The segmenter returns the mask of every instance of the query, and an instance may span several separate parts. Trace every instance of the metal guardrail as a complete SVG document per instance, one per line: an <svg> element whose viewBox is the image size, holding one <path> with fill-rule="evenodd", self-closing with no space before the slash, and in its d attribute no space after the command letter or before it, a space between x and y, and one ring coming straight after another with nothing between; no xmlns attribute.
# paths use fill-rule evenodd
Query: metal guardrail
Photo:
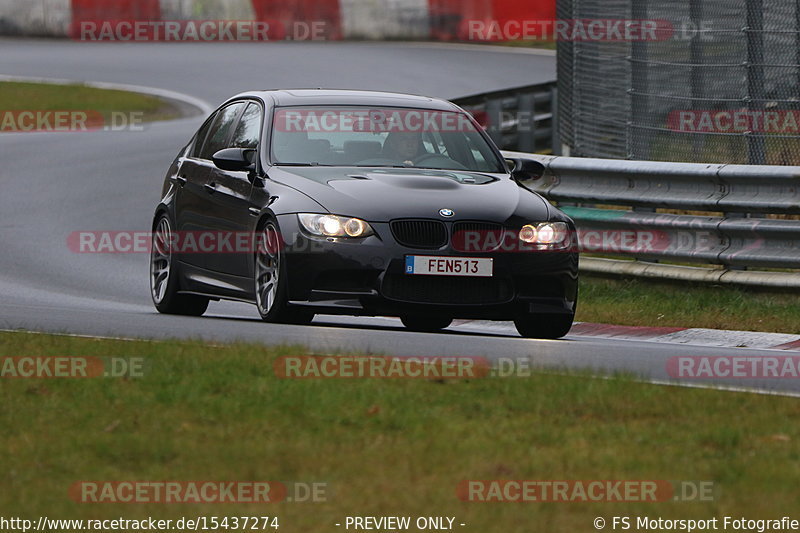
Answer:
<svg viewBox="0 0 800 533"><path fill-rule="evenodd" d="M603 273L749 285L800 288L800 220L767 218L767 215L800 215L800 167L692 164L563 157L504 151L505 156L535 159L546 166L543 177L525 184L557 204L575 220L583 251L621 259L610 259L587 256L581 258L581 270ZM782 271L751 271L755 268Z"/></svg>
<svg viewBox="0 0 800 533"><path fill-rule="evenodd" d="M453 101L472 114L485 128L495 143L504 149L533 153L553 153L554 147L560 146L555 126L557 122L556 109L556 81L546 83L504 90L457 99Z"/></svg>
<svg viewBox="0 0 800 533"><path fill-rule="evenodd" d="M580 249L589 253L582 256L580 269L591 272L681 280L763 286L800 288L800 220L769 218L769 215L800 215L800 167L678 163L581 158L539 155L532 152L550 153L559 146L555 82L466 97L455 101L486 125L489 134L507 156L533 159L545 164L545 176L526 185L557 204L576 221Z"/></svg>

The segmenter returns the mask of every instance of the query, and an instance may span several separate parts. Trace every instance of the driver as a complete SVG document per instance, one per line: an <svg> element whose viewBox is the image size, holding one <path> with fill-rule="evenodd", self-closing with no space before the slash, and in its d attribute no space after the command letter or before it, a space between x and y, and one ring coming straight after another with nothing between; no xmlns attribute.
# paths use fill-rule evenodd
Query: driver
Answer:
<svg viewBox="0 0 800 533"><path fill-rule="evenodd" d="M416 158L427 153L422 142L422 137L421 133L415 132L391 132L385 140L382 151L383 155L388 158L403 161L404 164L413 165Z"/></svg>

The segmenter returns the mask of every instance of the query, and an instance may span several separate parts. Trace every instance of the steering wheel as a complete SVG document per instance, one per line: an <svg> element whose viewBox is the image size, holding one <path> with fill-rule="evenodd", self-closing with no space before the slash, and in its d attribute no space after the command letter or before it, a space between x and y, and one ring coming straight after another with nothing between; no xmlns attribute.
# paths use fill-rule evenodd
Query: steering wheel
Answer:
<svg viewBox="0 0 800 533"><path fill-rule="evenodd" d="M458 162L442 154L425 154L413 160L416 166L426 162L430 165L432 161L439 161L447 166L441 168L444 169L451 169L468 170L465 166Z"/></svg>

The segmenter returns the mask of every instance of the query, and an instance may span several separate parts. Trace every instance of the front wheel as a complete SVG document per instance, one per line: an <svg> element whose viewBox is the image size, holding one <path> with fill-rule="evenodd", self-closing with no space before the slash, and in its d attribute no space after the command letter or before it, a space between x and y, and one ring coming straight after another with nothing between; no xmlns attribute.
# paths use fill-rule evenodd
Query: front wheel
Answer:
<svg viewBox="0 0 800 533"><path fill-rule="evenodd" d="M300 324L306 324L313 320L314 314L304 310L291 308L288 304L287 291L287 282L282 239L275 223L269 221L261 229L258 236L258 244L255 256L255 286L256 306L263 321L272 322Z"/></svg>
<svg viewBox="0 0 800 533"><path fill-rule="evenodd" d="M418 332L437 332L449 327L452 322L452 318L447 318L437 317L433 318L409 316L405 316L400 319L407 329Z"/></svg>
<svg viewBox="0 0 800 533"><path fill-rule="evenodd" d="M204 314L209 304L209 299L201 296L181 294L178 293L178 274L172 252L173 234L170 219L166 214L161 214L155 223L151 241L150 272L150 279L151 297L156 308L160 313L193 316L200 316Z"/></svg>
<svg viewBox="0 0 800 533"><path fill-rule="evenodd" d="M563 337L568 333L572 326L574 318L574 314L555 314L545 315L524 315L517 317L514 321L517 331L522 337L544 339L557 339Z"/></svg>

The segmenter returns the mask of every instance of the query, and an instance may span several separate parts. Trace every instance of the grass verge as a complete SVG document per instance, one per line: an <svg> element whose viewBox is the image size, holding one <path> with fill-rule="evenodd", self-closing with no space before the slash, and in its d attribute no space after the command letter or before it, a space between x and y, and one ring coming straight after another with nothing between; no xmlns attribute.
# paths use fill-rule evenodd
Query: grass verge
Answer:
<svg viewBox="0 0 800 533"><path fill-rule="evenodd" d="M737 287L661 282L653 280L627 279L613 279L582 274L577 319L581 321L636 326L654 326L691 327L771 332L800 333L800 307L797 293L781 292L760 292Z"/></svg>
<svg viewBox="0 0 800 533"><path fill-rule="evenodd" d="M108 89L100 89L78 84L58 84L19 82L0 82L0 101L3 112L14 111L86 111L93 115L97 114L107 118L114 112L123 113L139 113L143 122L172 119L181 115L177 107L169 102L153 96L127 91ZM11 128L0 128L0 132L9 131Z"/></svg>
<svg viewBox="0 0 800 533"><path fill-rule="evenodd" d="M271 363L278 355L303 354L303 349L237 345L214 347L196 342L115 341L21 333L0 333L0 356L49 355L144 357L148 362L146 376L135 379L0 379L0 442L6 458L0 464L0 515L28 518L177 518L183 516L279 516L282 531L342 531L333 525L349 515L454 516L464 531L591 531L594 517L645 516L671 518L710 518L715 516L780 517L794 509L800 490L797 485L800 402L793 398L645 385L622 378L603 380L588 377L538 374L524 378L493 378L442 382L423 380L280 380L273 375ZM240 504L78 504L67 496L68 487L79 480L110 481L137 480L279 480L329 483L328 501L316 503ZM465 479L600 480L708 480L716 484L714 501L646 503L467 503L456 498L456 484Z"/></svg>

